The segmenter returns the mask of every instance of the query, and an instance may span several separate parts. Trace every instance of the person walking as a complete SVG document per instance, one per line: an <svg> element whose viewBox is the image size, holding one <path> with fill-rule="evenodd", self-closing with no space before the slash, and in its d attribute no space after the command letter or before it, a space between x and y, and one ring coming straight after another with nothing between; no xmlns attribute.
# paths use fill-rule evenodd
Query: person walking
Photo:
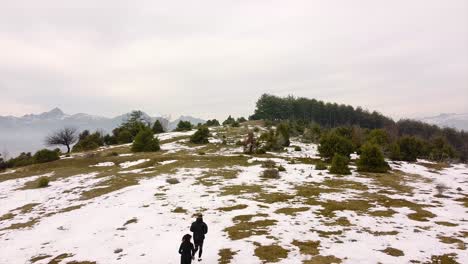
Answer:
<svg viewBox="0 0 468 264"><path fill-rule="evenodd" d="M181 245L180 245L179 249L179 253L181 256L181 264L191 264L193 257L195 253L194 246L190 241L192 236L189 234L187 234L183 236Z"/></svg>
<svg viewBox="0 0 468 264"><path fill-rule="evenodd" d="M203 245L206 233L207 234L208 231L208 226L204 223L202 215L201 214L197 216L196 221L192 223L190 230L193 234L195 249L193 256L195 256L196 252L198 251L199 255L198 257L198 261L202 261Z"/></svg>

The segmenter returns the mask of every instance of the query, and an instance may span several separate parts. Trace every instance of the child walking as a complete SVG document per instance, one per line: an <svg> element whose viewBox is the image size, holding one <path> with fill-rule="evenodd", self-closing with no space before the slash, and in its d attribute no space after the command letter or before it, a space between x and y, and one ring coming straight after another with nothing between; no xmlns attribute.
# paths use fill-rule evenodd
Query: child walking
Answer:
<svg viewBox="0 0 468 264"><path fill-rule="evenodd" d="M179 253L181 256L181 264L191 264L193 257L193 256L195 253L194 245L191 242L191 235L189 234L183 235L182 242L179 249Z"/></svg>

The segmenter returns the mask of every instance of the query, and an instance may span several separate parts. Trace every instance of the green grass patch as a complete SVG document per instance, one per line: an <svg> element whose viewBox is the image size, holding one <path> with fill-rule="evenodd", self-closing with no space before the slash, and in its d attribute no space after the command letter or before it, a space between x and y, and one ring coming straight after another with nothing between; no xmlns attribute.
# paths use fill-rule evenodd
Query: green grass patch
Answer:
<svg viewBox="0 0 468 264"><path fill-rule="evenodd" d="M390 247L388 247L385 249L380 251L387 254L388 255L396 257L404 256L404 252L398 249Z"/></svg>
<svg viewBox="0 0 468 264"><path fill-rule="evenodd" d="M185 213L183 214L187 213L187 210L181 207L176 207L176 208L171 211L171 212L176 213Z"/></svg>
<svg viewBox="0 0 468 264"><path fill-rule="evenodd" d="M231 240L237 240L246 238L251 236L258 235L264 235L268 234L268 228L276 224L277 220L266 219L254 221L250 221L254 217L266 217L262 214L257 215L242 215L234 217L233 220L235 223L233 226L225 228L224 230L228 235Z"/></svg>
<svg viewBox="0 0 468 264"><path fill-rule="evenodd" d="M279 214L283 214L288 215L295 216L298 214L296 213L308 211L311 208L307 207L299 207L295 208L289 207L284 207L286 208L281 208L276 210L275 213Z"/></svg>
<svg viewBox="0 0 468 264"><path fill-rule="evenodd" d="M218 255L219 255L218 264L230 264L233 257L238 253L229 248L224 248L219 250Z"/></svg>
<svg viewBox="0 0 468 264"><path fill-rule="evenodd" d="M301 254L310 255L318 255L319 253L319 249L318 249L320 245L320 241L303 241L293 240L292 244L297 247L299 248Z"/></svg>
<svg viewBox="0 0 468 264"><path fill-rule="evenodd" d="M247 208L248 206L244 204L240 204L236 205L228 207L221 207L216 210L223 211L228 211L241 210Z"/></svg>
<svg viewBox="0 0 468 264"><path fill-rule="evenodd" d="M254 251L255 256L257 256L264 263L271 263L278 262L282 259L288 258L287 257L289 252L290 251L278 245L269 245L263 246L265 245L256 244L256 247Z"/></svg>

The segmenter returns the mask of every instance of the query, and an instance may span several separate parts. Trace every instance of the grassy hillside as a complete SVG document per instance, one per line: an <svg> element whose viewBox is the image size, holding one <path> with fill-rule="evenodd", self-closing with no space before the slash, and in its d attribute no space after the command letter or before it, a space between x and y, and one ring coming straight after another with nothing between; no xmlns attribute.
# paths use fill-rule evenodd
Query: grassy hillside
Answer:
<svg viewBox="0 0 468 264"><path fill-rule="evenodd" d="M354 160L351 164L352 174L345 176L332 175L326 170L319 170L314 166L320 161L316 145L303 143L301 138L294 138L284 152L268 152L262 155L245 155L236 142L245 138L251 127L243 126L238 128L218 127L211 130L210 144L194 145L187 140L194 131L166 133L159 135L162 151L149 153L130 153L130 145L121 145L85 153L77 153L53 162L28 166L0 173L0 247L4 253L0 254L0 263L179 263L178 249L182 236L187 232L195 214L203 213L209 228L205 244L204 263L467 263L466 244L467 240L468 166L461 164L439 164L421 160L416 163L391 162L391 171L385 174L357 173ZM47 177L50 181L47 187L38 188L40 177ZM263 171L284 167L275 178Z"/></svg>

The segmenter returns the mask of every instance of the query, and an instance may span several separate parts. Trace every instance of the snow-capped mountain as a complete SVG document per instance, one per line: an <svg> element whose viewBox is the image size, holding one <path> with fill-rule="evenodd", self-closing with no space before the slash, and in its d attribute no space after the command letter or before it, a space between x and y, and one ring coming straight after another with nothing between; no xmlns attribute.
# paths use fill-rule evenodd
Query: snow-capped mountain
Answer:
<svg viewBox="0 0 468 264"><path fill-rule="evenodd" d="M443 127L449 127L456 128L462 130L468 131L468 113L457 114L455 113L444 113L436 116L421 118L420 120L424 122L437 125Z"/></svg>
<svg viewBox="0 0 468 264"><path fill-rule="evenodd" d="M21 117L7 116L0 116L0 153L7 151L10 156L14 156L22 152L32 152L44 147L44 138L53 131L65 127L74 127L81 131L86 129L91 130L100 130L106 133L110 133L114 128L118 126L129 117L130 113L111 118L100 116L81 113L70 115L65 113L57 107L50 111L38 114L29 114ZM152 123L159 119L166 128L170 122L166 119L161 117L151 117L144 112L144 118Z"/></svg>
<svg viewBox="0 0 468 264"><path fill-rule="evenodd" d="M80 113L70 115L65 113L60 108L55 108L50 111L38 114L28 114L21 117L7 116L0 116L0 152L9 156L15 156L22 152L32 152L45 147L44 140L47 135L55 130L65 127L73 127L81 131L86 129L91 131L100 130L106 133L111 133L112 130L128 119L131 113L126 113L112 118L95 115ZM161 117L152 117L143 112L143 119L152 124L158 119L166 129L173 130L177 125L180 120L189 121L194 125L205 122L204 120L188 116L182 116L171 122L167 118Z"/></svg>

